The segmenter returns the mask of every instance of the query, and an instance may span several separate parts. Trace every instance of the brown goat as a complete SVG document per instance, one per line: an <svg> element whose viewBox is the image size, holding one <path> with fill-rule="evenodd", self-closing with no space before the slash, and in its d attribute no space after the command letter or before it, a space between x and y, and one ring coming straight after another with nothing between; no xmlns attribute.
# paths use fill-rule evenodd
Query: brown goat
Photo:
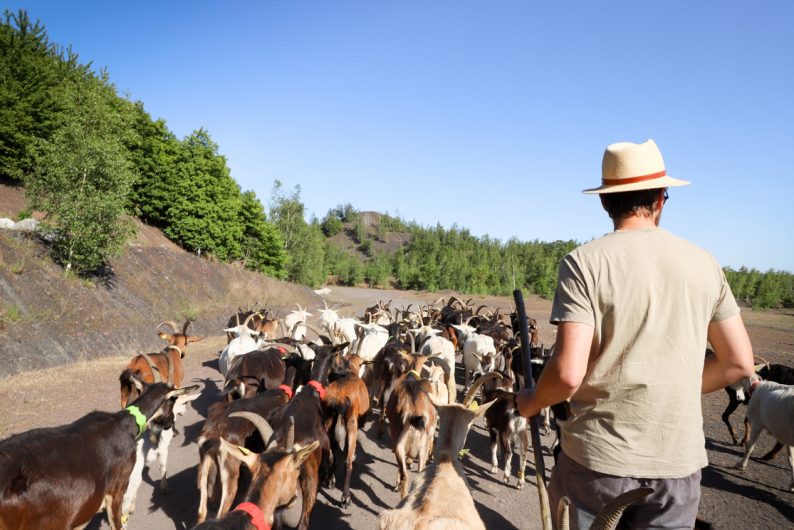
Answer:
<svg viewBox="0 0 794 530"><path fill-rule="evenodd" d="M238 412L249 412L265 417L272 411L286 404L291 396L291 389L288 385L285 389L270 390L252 397L228 402L216 403L210 406L209 411L198 441L200 459L197 479L200 495L197 522L201 523L206 519L209 494L213 487L209 480L217 474L220 475L221 496L217 517L221 517L227 513L236 495L240 470L240 460L230 459L220 440L222 438L233 444L253 450L258 448L263 449L269 440L256 440L256 444L251 438L256 432L255 425L246 419L234 417Z"/></svg>
<svg viewBox="0 0 794 530"><path fill-rule="evenodd" d="M345 358L341 352L336 352L332 358L330 382L326 389L326 396L323 402L323 407L325 414L325 426L328 432L329 440L341 451L344 446L345 458L345 474L341 504L346 508L350 503L350 482L357 441L358 430L363 424L370 407L370 400L366 385L358 375L363 360L354 354ZM332 470L332 480L334 475Z"/></svg>
<svg viewBox="0 0 794 530"><path fill-rule="evenodd" d="M240 461L245 463L251 472L252 478L244 502L220 520L200 524L194 529L205 530L231 530L246 529L252 526L262 530L271 528L274 522L276 509L289 506L295 502L299 478L304 461L318 449L319 441L313 441L304 446L294 444L294 421L286 437L281 443L273 445L260 454L253 453L221 438L221 443L229 454ZM238 413L234 415L247 418L255 424L262 438L272 438L272 430L265 420L256 414L246 413Z"/></svg>
<svg viewBox="0 0 794 530"><path fill-rule="evenodd" d="M430 383L421 378L420 373L427 356L415 356L413 369L399 378L386 406L386 415L389 421L389 430L394 446L393 450L397 461L397 478L394 490L399 490L402 498L408 496L410 481L407 473L410 460L417 459L419 471L423 471L432 448L437 419L436 410L429 396L432 391Z"/></svg>
<svg viewBox="0 0 794 530"><path fill-rule="evenodd" d="M159 337L169 343L161 352L136 355L131 361L119 377L121 400L121 407L124 408L130 400L140 395L144 385L159 382L166 382L179 389L184 373L182 360L185 356L188 343L200 341L205 337L187 335L187 329L192 321L186 320L180 332L176 323L169 321L160 323L157 328L167 324L174 333L158 332Z"/></svg>

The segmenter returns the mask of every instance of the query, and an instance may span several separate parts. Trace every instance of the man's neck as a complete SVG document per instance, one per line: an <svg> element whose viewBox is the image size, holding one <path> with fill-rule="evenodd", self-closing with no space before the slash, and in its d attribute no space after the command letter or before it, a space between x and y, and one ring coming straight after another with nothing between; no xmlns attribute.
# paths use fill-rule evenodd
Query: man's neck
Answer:
<svg viewBox="0 0 794 530"><path fill-rule="evenodd" d="M623 231L642 230L652 229L658 227L658 216L655 215L651 217L633 215L625 217L613 222L615 232L619 230Z"/></svg>

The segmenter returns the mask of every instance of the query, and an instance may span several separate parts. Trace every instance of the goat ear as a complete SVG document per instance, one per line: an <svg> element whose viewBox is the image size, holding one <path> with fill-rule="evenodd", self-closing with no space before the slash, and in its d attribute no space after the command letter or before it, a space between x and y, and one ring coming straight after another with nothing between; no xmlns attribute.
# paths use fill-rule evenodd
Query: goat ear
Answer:
<svg viewBox="0 0 794 530"><path fill-rule="evenodd" d="M320 446L320 442L316 440L301 448L292 454L293 462L296 468L301 466L304 461Z"/></svg>
<svg viewBox="0 0 794 530"><path fill-rule="evenodd" d="M198 342L203 340L207 337L192 336L187 336L186 341L186 342L190 343L191 342Z"/></svg>
<svg viewBox="0 0 794 530"><path fill-rule="evenodd" d="M490 408L499 399L495 399L479 406L475 413L476 417L478 418L483 416L489 407Z"/></svg>
<svg viewBox="0 0 794 530"><path fill-rule="evenodd" d="M220 440L222 448L226 453L244 463L253 474L255 472L259 462L258 454L250 451L244 448L231 443L221 437Z"/></svg>
<svg viewBox="0 0 794 530"><path fill-rule="evenodd" d="M341 344L335 346L332 351L335 352L337 352L343 350L349 346L350 344L349 342L345 342Z"/></svg>

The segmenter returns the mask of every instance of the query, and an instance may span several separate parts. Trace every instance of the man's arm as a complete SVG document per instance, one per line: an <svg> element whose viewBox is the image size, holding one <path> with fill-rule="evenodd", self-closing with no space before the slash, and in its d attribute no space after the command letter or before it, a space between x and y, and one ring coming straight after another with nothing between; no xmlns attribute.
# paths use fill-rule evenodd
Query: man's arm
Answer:
<svg viewBox="0 0 794 530"><path fill-rule="evenodd" d="M594 331L592 326L575 322L560 322L558 329L554 355L545 366L537 384L534 392L525 389L520 391L517 398L517 403L521 414L526 417L531 417L538 414L545 407L559 403L571 397L577 390L581 384L586 373ZM525 366L525 370L531 369Z"/></svg>
<svg viewBox="0 0 794 530"><path fill-rule="evenodd" d="M702 385L702 393L706 394L723 388L734 383L743 377L749 377L753 372L753 355L751 343L740 314L727 319L709 324L708 331L708 339L714 351L715 355L707 357L703 368Z"/></svg>

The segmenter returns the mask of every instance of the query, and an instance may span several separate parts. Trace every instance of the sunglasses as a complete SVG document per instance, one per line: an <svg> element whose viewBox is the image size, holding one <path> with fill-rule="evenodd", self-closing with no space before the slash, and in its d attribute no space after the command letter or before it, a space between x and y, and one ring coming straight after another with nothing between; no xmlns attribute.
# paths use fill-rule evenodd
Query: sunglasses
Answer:
<svg viewBox="0 0 794 530"><path fill-rule="evenodd" d="M663 203L663 204L666 203L669 197L667 190L664 190Z"/></svg>

